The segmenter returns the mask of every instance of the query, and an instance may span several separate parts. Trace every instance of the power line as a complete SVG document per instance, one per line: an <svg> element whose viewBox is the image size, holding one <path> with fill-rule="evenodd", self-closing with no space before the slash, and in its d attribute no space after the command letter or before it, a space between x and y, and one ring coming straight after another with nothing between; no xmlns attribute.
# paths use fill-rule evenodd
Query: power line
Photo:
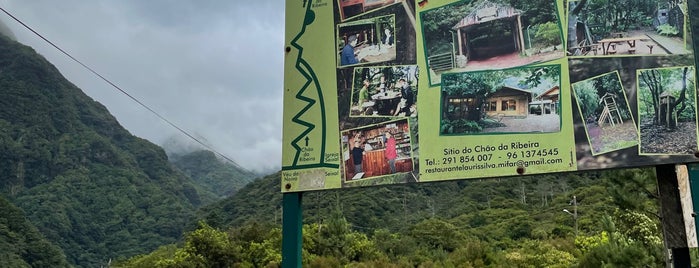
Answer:
<svg viewBox="0 0 699 268"><path fill-rule="evenodd" d="M214 153L228 161L236 167L246 172L253 173L244 168L232 159L216 150L212 147L201 141L154 110L148 106L102 75L89 66L85 64L52 42L6 10L1 6L0 10L27 29L69 58L80 65L123 94L141 106L149 111L163 121L183 134Z"/></svg>

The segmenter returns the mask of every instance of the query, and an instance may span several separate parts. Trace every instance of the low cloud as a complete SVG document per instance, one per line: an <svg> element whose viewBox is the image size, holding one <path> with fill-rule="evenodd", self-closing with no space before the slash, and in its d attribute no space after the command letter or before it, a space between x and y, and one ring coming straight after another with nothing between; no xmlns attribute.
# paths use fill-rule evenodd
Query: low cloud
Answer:
<svg viewBox="0 0 699 268"><path fill-rule="evenodd" d="M201 137L215 149L251 170L267 170L280 167L281 151L284 5L283 1L176 1L153 0L104 1L0 0L2 6L49 39L126 90L132 95L187 131ZM59 68L64 75L89 95L106 106L130 132L160 145L173 136L184 136L149 112L49 46L21 26L1 16L20 42L33 47Z"/></svg>

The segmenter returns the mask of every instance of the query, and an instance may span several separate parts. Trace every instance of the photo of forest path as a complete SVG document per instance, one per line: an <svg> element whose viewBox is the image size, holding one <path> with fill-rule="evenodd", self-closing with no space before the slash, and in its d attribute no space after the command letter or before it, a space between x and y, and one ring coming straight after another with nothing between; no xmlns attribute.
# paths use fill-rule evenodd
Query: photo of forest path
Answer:
<svg viewBox="0 0 699 268"><path fill-rule="evenodd" d="M520 66L538 62L544 62L560 58L560 55L556 53L544 53L533 55L526 57L522 56L518 53L512 53L508 54L502 55L486 59L480 60L473 60L463 67L449 70L449 72L460 72L491 69L501 69L508 68L512 66ZM438 79L444 71L436 71L433 69L429 69L431 77L436 77L432 81L437 83L442 82Z"/></svg>
<svg viewBox="0 0 699 268"><path fill-rule="evenodd" d="M615 71L572 84L575 97L582 118L585 118L585 129L591 149L593 155L601 154L637 145L638 143L638 137L635 125L624 90L622 86L619 74Z"/></svg>
<svg viewBox="0 0 699 268"><path fill-rule="evenodd" d="M640 154L692 154L697 151L696 100L696 93L694 77L694 67L674 67L668 68L638 70L638 111L640 119L640 133L641 139Z"/></svg>
<svg viewBox="0 0 699 268"><path fill-rule="evenodd" d="M545 115L532 116L524 120L519 118L505 117L502 118L497 126L484 128L482 132L485 133L495 133L518 132L556 132L560 130L560 126L552 123L559 121L559 115L555 114L543 114Z"/></svg>
<svg viewBox="0 0 699 268"><path fill-rule="evenodd" d="M679 122L674 131L669 131L665 129L665 127L654 124L652 119L642 119L641 126L641 152L648 154L665 154L669 153L676 154L693 154L697 149L696 124L694 121L684 122Z"/></svg>
<svg viewBox="0 0 699 268"><path fill-rule="evenodd" d="M624 55L654 55L687 54L691 53L685 30L688 17L685 0L654 0L629 2L629 1L608 1L569 1L568 24L568 54L572 56L601 56Z"/></svg>
<svg viewBox="0 0 699 268"><path fill-rule="evenodd" d="M593 151L596 152L606 152L615 150L619 148L628 147L623 145L628 144L632 145L637 138L637 133L635 124L630 121L613 126L601 127L595 123L589 123L585 125L589 134L589 141Z"/></svg>

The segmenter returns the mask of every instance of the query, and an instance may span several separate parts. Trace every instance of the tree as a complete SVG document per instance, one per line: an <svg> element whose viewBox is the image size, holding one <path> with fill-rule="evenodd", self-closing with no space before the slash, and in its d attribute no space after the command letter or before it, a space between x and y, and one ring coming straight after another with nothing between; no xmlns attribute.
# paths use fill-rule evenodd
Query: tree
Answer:
<svg viewBox="0 0 699 268"><path fill-rule="evenodd" d="M582 0L578 2L573 1L569 1L570 9L568 17L568 49L571 54L576 55L580 55L581 52L579 46L577 38L578 34L577 33L577 28L578 16L581 12L585 6L588 0Z"/></svg>
<svg viewBox="0 0 699 268"><path fill-rule="evenodd" d="M548 22L539 26L535 34L535 38L542 41L545 46L550 46L559 45L561 38L560 33L560 29L558 24L554 22Z"/></svg>
<svg viewBox="0 0 699 268"><path fill-rule="evenodd" d="M481 107L483 102L487 97L498 89L502 85L502 81L504 77L504 72L500 71L494 72L485 72L465 73L443 76L442 81L442 91L445 96L443 99L444 103L443 102L444 107L448 107L449 97L474 97L476 101L475 106L477 107ZM477 121L481 119L481 109L479 109L470 113L468 120Z"/></svg>
<svg viewBox="0 0 699 268"><path fill-rule="evenodd" d="M421 245L426 246L429 248L435 248L444 250L448 252L451 252L462 246L465 241L465 236L452 224L442 220L434 218L435 219L427 219L415 225L410 232L410 235Z"/></svg>
<svg viewBox="0 0 699 268"><path fill-rule="evenodd" d="M688 75L689 67L682 68L664 69L653 69L640 71L639 76L642 83L638 85L641 91L647 91L641 93L641 97L644 97L644 105L652 105L653 117L653 123L660 125L667 123L670 128L674 128L673 121L666 122L666 116L660 113L666 110L661 105L661 95L676 97L674 103L669 104L666 113L681 114L688 107L687 103ZM677 85L677 80L681 80L681 85ZM678 94L676 86L680 88Z"/></svg>
<svg viewBox="0 0 699 268"><path fill-rule="evenodd" d="M227 233L222 231L217 230L207 225L206 223L200 222L199 229L189 233L186 237L184 248L177 251L174 259L175 263L174 267L178 267L178 262L192 263L197 266L202 265L201 267L230 267L240 259L240 247L232 244Z"/></svg>
<svg viewBox="0 0 699 268"><path fill-rule="evenodd" d="M576 96L579 108L582 113L584 119L586 120L589 118L596 121L597 117L597 110L599 106L599 96L594 88L592 84L587 81L577 83L573 84L573 88Z"/></svg>
<svg viewBox="0 0 699 268"><path fill-rule="evenodd" d="M659 256L659 251L647 248L642 242L631 238L618 231L614 222L610 216L605 216L600 219L606 234L606 238L599 241L586 252L580 259L579 267L646 267L651 266L660 267L662 263L661 253Z"/></svg>

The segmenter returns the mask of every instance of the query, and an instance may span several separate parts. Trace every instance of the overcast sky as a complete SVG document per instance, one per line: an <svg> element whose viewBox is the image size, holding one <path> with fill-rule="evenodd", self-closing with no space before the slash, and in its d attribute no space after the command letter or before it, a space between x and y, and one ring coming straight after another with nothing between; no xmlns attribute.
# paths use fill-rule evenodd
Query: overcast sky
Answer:
<svg viewBox="0 0 699 268"><path fill-rule="evenodd" d="M217 150L233 159L245 168L259 171L279 168L281 159L282 90L283 78L284 0L224 1L217 0L177 1L155 0L0 0L0 5L40 33L182 128L199 137ZM121 124L135 135L160 144L173 137L186 142L186 137L48 45L1 12L0 18L14 33L20 42L32 47L58 67L65 77L79 87L88 95L105 105Z"/></svg>

